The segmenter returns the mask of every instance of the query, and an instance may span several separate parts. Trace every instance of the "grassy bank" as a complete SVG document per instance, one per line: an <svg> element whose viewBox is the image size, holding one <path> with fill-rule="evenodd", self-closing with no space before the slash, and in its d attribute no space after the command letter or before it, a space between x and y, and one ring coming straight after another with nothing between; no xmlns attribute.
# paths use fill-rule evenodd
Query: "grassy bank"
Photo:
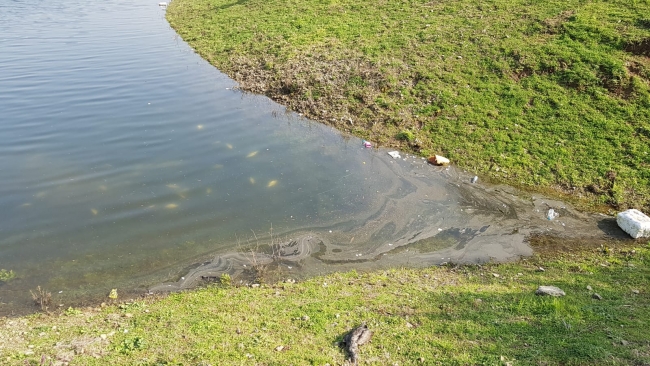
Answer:
<svg viewBox="0 0 650 366"><path fill-rule="evenodd" d="M155 299L133 300L97 308L77 309L70 308L57 314L0 320L0 363L11 365L47 365L67 362L72 365L337 365L345 363L345 353L337 344L348 330L365 320L375 334L371 343L361 347L361 364L388 365L440 364L445 365L485 364L490 365L650 365L650 289L650 243L633 248L600 247L573 252L556 252L552 255L541 254L515 263L406 269L361 273L351 272L320 277L298 283L286 282L256 287L234 287L224 284ZM556 298L534 295L538 285L554 285L563 289L567 296Z"/></svg>
<svg viewBox="0 0 650 366"><path fill-rule="evenodd" d="M650 2L622 0L606 1L443 0L439 1L408 0L400 1L350 0L327 1L307 0L174 0L166 14L172 26L198 53L239 82L243 89L267 95L308 116L386 146L397 146L426 155L435 153L448 156L455 164L496 180L520 186L547 189L615 206L650 210Z"/></svg>

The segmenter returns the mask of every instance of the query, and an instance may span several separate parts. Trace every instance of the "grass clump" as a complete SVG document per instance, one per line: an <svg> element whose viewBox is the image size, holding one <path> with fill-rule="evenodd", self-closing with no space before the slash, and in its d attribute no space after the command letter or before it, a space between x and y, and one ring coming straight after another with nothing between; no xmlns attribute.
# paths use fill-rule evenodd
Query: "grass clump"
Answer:
<svg viewBox="0 0 650 366"><path fill-rule="evenodd" d="M414 141L416 137L415 138L415 134L412 131L408 130L404 130L400 132L399 132L396 137L398 140L407 141Z"/></svg>
<svg viewBox="0 0 650 366"><path fill-rule="evenodd" d="M49 292L39 286L38 286L35 292L31 290L30 291L35 306L39 306L42 311L47 312L49 307L51 303L51 299L52 297L51 292Z"/></svg>
<svg viewBox="0 0 650 366"><path fill-rule="evenodd" d="M143 299L97 308L86 308L81 312L61 311L60 315L39 314L23 318L1 320L0 359L8 365L68 362L72 365L153 365L157 364L218 365L263 364L267 365L344 364L346 355L338 344L349 330L364 321L374 333L372 341L360 348L360 363L376 365L396 364L405 365L428 364L461 365L471 364L620 365L650 364L650 342L646 334L650 323L650 294L646 285L650 274L650 244L637 247L600 247L543 254L513 263L476 265L451 265L421 269L397 269L360 273L354 271L319 277L296 283L289 281L256 287L215 286L171 295L158 299ZM559 286L567 295L559 298L536 296L535 291L539 285Z"/></svg>
<svg viewBox="0 0 650 366"><path fill-rule="evenodd" d="M545 1L501 0L381 1L251 0L235 2L228 0L174 0L166 16L178 33L205 58L239 82L242 89L265 94L307 116L387 146L398 146L424 155L442 153L460 166L510 184L556 190L622 208L630 206L650 209L650 28L648 24L650 5L647 1Z"/></svg>
<svg viewBox="0 0 650 366"><path fill-rule="evenodd" d="M15 274L12 270L0 269L0 282L7 282L15 278L16 275Z"/></svg>

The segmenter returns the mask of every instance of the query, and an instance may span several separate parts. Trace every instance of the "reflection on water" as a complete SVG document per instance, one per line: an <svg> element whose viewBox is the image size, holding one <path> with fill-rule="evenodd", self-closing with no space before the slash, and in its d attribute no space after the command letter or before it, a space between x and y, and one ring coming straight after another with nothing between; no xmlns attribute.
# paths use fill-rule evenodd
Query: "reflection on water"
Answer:
<svg viewBox="0 0 650 366"><path fill-rule="evenodd" d="M100 3L74 0L62 2L14 2L0 5L0 156L0 268L15 270L17 278L0 286L0 315L31 310L29 291L39 285L53 292L55 303L68 304L105 297L112 287L123 293L186 287L221 272L243 273L251 247L258 257L297 277L331 270L396 265L424 265L453 259L474 261L530 254L523 237L531 231L592 229L594 218L576 214L551 222L543 222L546 206L563 207L562 203L519 197L510 191L469 184L464 173L427 166L419 157L393 161L383 150L364 149L360 140L343 136L326 127L283 112L283 108L261 97L244 95L232 90L234 83L195 55L169 28L156 1L105 0ZM260 249L260 243L278 251Z"/></svg>

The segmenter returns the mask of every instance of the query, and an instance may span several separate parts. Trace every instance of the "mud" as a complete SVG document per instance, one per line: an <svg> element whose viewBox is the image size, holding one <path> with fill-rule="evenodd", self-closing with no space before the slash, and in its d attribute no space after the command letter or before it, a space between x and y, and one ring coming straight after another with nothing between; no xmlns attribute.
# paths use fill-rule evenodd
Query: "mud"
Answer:
<svg viewBox="0 0 650 366"><path fill-rule="evenodd" d="M539 195L523 192L508 186L496 186L470 182L473 175L452 167L435 167L418 158L412 157L402 160L392 160L383 150L373 152L372 165L380 178L377 182L369 181L366 190L385 190L384 194L368 194L370 200L362 201L368 209L320 227L306 228L279 235L256 238L255 245L242 247L237 250L218 254L212 258L196 264L192 269L181 274L179 281L171 281L150 287L151 292L181 290L219 279L222 273L228 273L235 283L249 283L290 278L300 278L337 271L374 269L405 266L416 267L453 263L482 263L490 261L501 262L532 255L531 240L541 250L548 250L562 242L569 246L583 247L585 243L631 242L617 226L612 216L580 212L569 204ZM548 221L547 212L552 208L560 215L556 218Z"/></svg>

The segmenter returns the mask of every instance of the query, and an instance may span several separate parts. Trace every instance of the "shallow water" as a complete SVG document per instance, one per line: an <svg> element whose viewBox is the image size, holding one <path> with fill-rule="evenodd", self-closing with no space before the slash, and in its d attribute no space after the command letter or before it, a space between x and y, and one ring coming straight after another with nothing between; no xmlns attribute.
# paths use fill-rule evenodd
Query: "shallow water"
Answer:
<svg viewBox="0 0 650 366"><path fill-rule="evenodd" d="M392 160L384 150L364 149L360 141L290 113L264 97L247 95L232 89L237 85L200 58L170 29L156 1L107 0L100 2L72 0L63 2L15 1L0 4L0 191L0 268L15 271L16 278L0 285L0 316L34 311L29 290L41 286L53 294L53 307L75 305L104 298L113 287L123 296L157 290L185 288L227 272L246 277L253 262L271 264L275 276L301 277L341 269L433 264L451 260L468 261L503 260L532 253L524 238L533 231L570 235L603 235L606 231L597 225L611 218L581 214L562 203L524 195L506 187L492 187L468 183L472 174L430 166L418 158ZM559 209L560 217L552 222L544 219L548 207Z"/></svg>

